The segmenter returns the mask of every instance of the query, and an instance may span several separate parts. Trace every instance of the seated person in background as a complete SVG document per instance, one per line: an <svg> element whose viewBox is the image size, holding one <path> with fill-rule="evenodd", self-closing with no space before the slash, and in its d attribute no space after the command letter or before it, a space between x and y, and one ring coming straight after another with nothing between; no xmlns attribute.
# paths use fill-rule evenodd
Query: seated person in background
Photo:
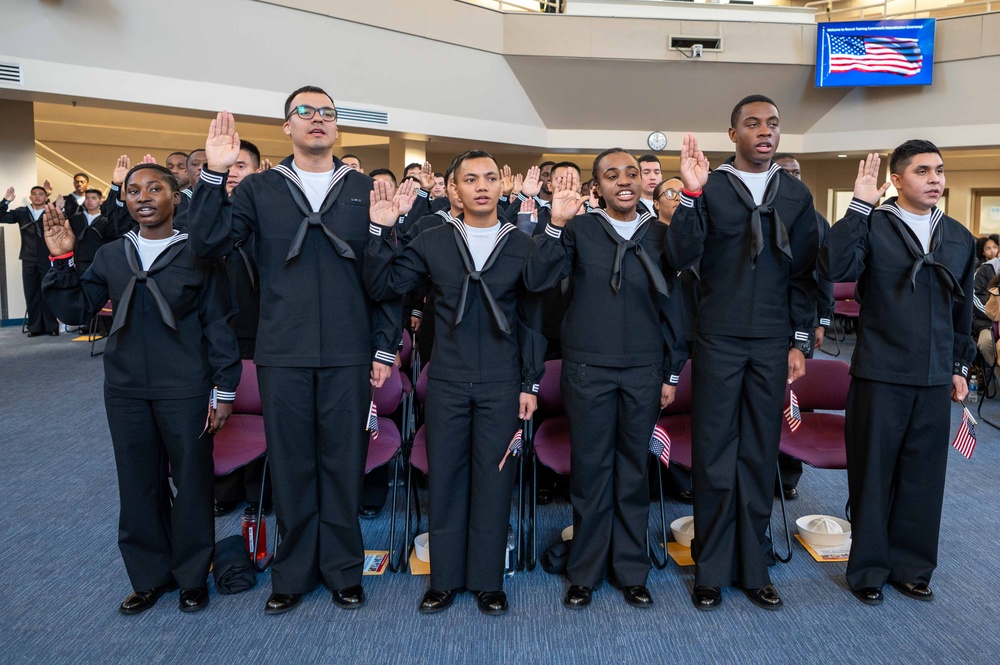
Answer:
<svg viewBox="0 0 1000 665"><path fill-rule="evenodd" d="M91 267L81 278L72 266L76 240L67 219L53 206L46 207L45 242L54 261L42 284L45 298L64 322L84 325L109 299L113 302L114 320L104 356L105 381L104 398L115 457L120 498L119 547L134 591L118 606L121 614L136 614L151 608L163 594L181 586L180 611L191 612L205 608L209 600L206 580L212 561L215 539L211 500L213 475L212 434L222 428L230 414L241 372L236 339L227 321L234 311L222 262L196 259L185 236L171 227L179 195L175 178L165 167L141 163L126 174L124 184L129 212L139 223L139 231L99 248ZM176 491L172 499L168 479L168 462Z"/></svg>

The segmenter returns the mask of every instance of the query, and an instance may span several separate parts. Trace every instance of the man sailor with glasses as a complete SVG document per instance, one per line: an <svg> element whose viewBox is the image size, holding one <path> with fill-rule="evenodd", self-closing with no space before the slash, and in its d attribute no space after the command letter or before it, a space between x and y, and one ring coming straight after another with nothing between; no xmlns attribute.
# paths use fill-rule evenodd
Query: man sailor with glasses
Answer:
<svg viewBox="0 0 1000 665"><path fill-rule="evenodd" d="M254 235L254 257L258 266L261 310L255 354L273 486L273 503L282 542L273 562L272 591L264 612L273 615L293 609L320 581L333 592L333 602L344 609L359 608L366 599L361 585L364 551L358 515L369 434L366 429L371 388L380 386L389 375L400 337L398 301L376 304L367 297L361 278L373 180L332 156L338 132L334 102L324 90L309 85L295 91L286 99L283 132L291 138L293 153L271 170L246 176L232 200L226 194L227 173L238 157L240 144L232 114L222 111L212 123L206 143L206 161L189 210L189 244L200 257L215 258L232 253L234 245Z"/></svg>

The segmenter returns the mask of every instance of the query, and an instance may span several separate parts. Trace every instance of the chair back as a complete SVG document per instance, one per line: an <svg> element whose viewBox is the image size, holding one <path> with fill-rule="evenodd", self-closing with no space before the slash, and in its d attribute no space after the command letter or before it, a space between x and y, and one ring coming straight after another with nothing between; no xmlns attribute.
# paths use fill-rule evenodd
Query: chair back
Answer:
<svg viewBox="0 0 1000 665"><path fill-rule="evenodd" d="M391 371L389 378L385 381L381 387L375 390L374 399L379 414L386 417L392 414L397 410L402 399L402 384L399 369L393 365Z"/></svg>
<svg viewBox="0 0 1000 665"><path fill-rule="evenodd" d="M833 296L834 300L855 300L856 282L835 282L833 286Z"/></svg>
<svg viewBox="0 0 1000 665"><path fill-rule="evenodd" d="M561 391L561 359L545 360L545 371L539 385L538 401L540 410L547 416L564 415L565 408Z"/></svg>
<svg viewBox="0 0 1000 665"><path fill-rule="evenodd" d="M411 367L411 359L413 346L411 337L409 331L404 329L402 333L402 344L400 350L401 368L405 369Z"/></svg>
<svg viewBox="0 0 1000 665"><path fill-rule="evenodd" d="M242 371L240 383L236 391L236 397L234 403L233 412L237 414L262 415L262 408L256 367L253 361L245 359L242 362Z"/></svg>
<svg viewBox="0 0 1000 665"><path fill-rule="evenodd" d="M676 388L675 397L674 401L663 410L663 415L683 414L687 414L691 413L692 400L691 377L691 360L689 359L685 364L680 375L679 383Z"/></svg>
<svg viewBox="0 0 1000 665"><path fill-rule="evenodd" d="M428 379L427 374L429 366L428 362L422 369L418 378L415 390L418 402L424 405L426 397Z"/></svg>
<svg viewBox="0 0 1000 665"><path fill-rule="evenodd" d="M848 364L839 360L817 359L806 359L806 374L791 385L796 395L800 410L808 411L821 410L846 410L847 395L851 380Z"/></svg>

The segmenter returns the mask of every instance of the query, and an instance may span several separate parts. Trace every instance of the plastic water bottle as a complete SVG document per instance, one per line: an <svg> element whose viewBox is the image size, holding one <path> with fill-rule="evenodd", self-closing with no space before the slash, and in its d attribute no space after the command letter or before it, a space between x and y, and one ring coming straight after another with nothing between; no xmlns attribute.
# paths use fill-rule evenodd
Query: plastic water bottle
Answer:
<svg viewBox="0 0 1000 665"><path fill-rule="evenodd" d="M978 380L976 376L972 375L968 382L968 392L967 401L971 404L975 404L978 400Z"/></svg>
<svg viewBox="0 0 1000 665"><path fill-rule="evenodd" d="M243 513L241 521L242 531L245 544L245 548L248 553L252 552L254 540L258 526L256 517L256 513L252 508L248 507ZM257 547L255 559L259 562L263 560L267 557L266 541L266 520L262 515L259 527L259 535L257 535Z"/></svg>

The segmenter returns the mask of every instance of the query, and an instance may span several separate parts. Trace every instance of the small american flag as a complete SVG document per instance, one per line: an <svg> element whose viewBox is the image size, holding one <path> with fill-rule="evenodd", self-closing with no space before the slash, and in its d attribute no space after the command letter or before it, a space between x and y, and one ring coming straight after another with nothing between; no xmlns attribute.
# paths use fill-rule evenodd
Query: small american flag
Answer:
<svg viewBox="0 0 1000 665"><path fill-rule="evenodd" d="M972 416L967 407L963 408L963 415L962 422L956 435L951 445L960 452L966 459L971 459L976 444L975 427L976 421Z"/></svg>
<svg viewBox="0 0 1000 665"><path fill-rule="evenodd" d="M793 433L802 425L802 419L797 398L793 390L789 390L790 394L790 404L784 411L784 415L791 432Z"/></svg>
<svg viewBox="0 0 1000 665"><path fill-rule="evenodd" d="M370 405L366 430L371 432L371 439L377 439L379 435L378 426L378 420L377 407L373 399Z"/></svg>
<svg viewBox="0 0 1000 665"><path fill-rule="evenodd" d="M669 467L671 440L664 428L657 424L654 428L649 445L649 452L660 460L665 466Z"/></svg>
<svg viewBox="0 0 1000 665"><path fill-rule="evenodd" d="M499 470L502 470L506 461L509 456L518 457L522 451L523 441L523 429L518 429L509 444L504 456L499 465Z"/></svg>
<svg viewBox="0 0 1000 665"><path fill-rule="evenodd" d="M917 39L911 38L877 37L871 36L829 36L829 73L840 73L854 70L859 71L914 76L922 71L922 54Z"/></svg>

